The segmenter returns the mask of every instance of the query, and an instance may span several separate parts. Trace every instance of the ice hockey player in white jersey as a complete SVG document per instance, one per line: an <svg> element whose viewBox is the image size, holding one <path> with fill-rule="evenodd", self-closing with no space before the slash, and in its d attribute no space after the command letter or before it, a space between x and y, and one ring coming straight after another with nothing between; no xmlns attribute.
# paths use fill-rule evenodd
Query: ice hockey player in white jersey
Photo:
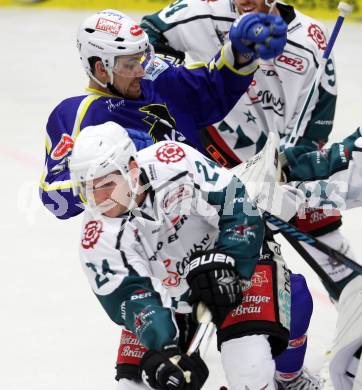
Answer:
<svg viewBox="0 0 362 390"><path fill-rule="evenodd" d="M134 145L121 126L111 121L101 125L84 128L76 140L70 161L71 176L76 192L80 190L87 202L80 248L82 266L97 297L112 320L125 328L120 347L123 369L119 377L118 389L146 389L145 384L155 389L200 389L207 377L207 369L199 356L182 354L177 346L178 330L175 321L175 312L188 313L202 301L209 309L217 328L217 335L223 366L230 390L245 388L252 390L275 389L274 379L275 365L273 358L288 346L290 314L290 282L289 271L280 256L260 256L264 233L264 225L258 211L249 202L244 186L231 172L222 168L186 144L169 141L160 142L136 153Z"/></svg>
<svg viewBox="0 0 362 390"><path fill-rule="evenodd" d="M205 142L208 146L209 153L222 165L231 165L246 160L259 152L265 143L269 131L275 131L283 139L292 129L303 104L327 43L327 33L325 27L319 22L288 5L276 2L271 13L280 15L288 25L287 42L283 53L272 60L260 61L252 83L247 92L239 101L235 107L221 122L209 127L204 133ZM165 53L182 59L187 51L192 61L200 62L209 61L227 40L230 27L239 14L250 12L269 12L270 8L264 0L221 0L209 2L200 0L178 0L157 13L143 17L141 25L148 34L156 52ZM325 143L332 128L337 94L333 59L329 59L320 87L310 103L302 125L305 131L302 143L315 148L319 143Z"/></svg>
<svg viewBox="0 0 362 390"><path fill-rule="evenodd" d="M288 181L294 180L298 182L296 186L306 197L307 207L323 207L331 213L336 209L343 210L362 206L362 138L361 129L359 128L341 142L332 144L329 148L318 151L308 152L301 146L286 149L281 157L284 172ZM332 348L329 368L334 390L360 390L362 386L362 277L358 272L353 271L343 264L330 259L321 266L334 283L334 291L329 291L335 302L338 310L338 316L336 332ZM334 247L333 239L329 241L330 246ZM325 389L330 390L330 386Z"/></svg>
<svg viewBox="0 0 362 390"><path fill-rule="evenodd" d="M144 16L141 24L148 33L156 51L182 60L186 51L193 61L204 61L210 58L227 39L230 26L238 15L253 12L261 12L279 14L288 25L287 43L282 54L270 61L262 61L247 92L238 102L234 108L222 121L201 130L205 148L215 161L224 166L231 167L259 152L266 142L268 132L273 131L280 135L282 144L294 126L320 62L327 42L327 32L322 23L300 12L290 5L259 0L219 0L211 3L199 0L178 0L153 15ZM309 150L314 150L325 143L332 128L335 110L337 89L333 57L327 63L319 88L309 105L301 126L304 131L303 137L299 143ZM304 215L303 219L295 218L293 222L300 229L316 236L321 240L332 241L343 250L351 252L349 245L338 229L341 224L341 217L336 213L330 216L325 215L322 209L315 209ZM280 361L280 372L289 372L288 380L297 379L299 371L291 358ZM327 262L326 256L308 247L308 250L323 263ZM344 277L352 277L350 270L346 270ZM287 384L291 389L292 382Z"/></svg>

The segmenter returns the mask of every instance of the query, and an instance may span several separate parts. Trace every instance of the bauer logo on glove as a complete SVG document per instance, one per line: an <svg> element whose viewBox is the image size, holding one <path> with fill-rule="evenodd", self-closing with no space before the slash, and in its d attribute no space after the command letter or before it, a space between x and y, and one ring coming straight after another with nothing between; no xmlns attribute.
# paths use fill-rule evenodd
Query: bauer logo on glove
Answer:
<svg viewBox="0 0 362 390"><path fill-rule="evenodd" d="M280 16L261 13L248 13L240 16L232 25L229 36L233 47L239 54L250 57L251 60L259 57L265 60L273 58L283 53L287 38L287 25Z"/></svg>

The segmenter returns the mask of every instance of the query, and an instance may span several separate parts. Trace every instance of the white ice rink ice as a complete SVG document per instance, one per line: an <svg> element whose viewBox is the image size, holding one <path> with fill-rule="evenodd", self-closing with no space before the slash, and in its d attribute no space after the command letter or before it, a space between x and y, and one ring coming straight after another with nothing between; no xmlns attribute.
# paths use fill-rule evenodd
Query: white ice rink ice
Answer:
<svg viewBox="0 0 362 390"><path fill-rule="evenodd" d="M50 112L62 99L83 93L87 81L81 66L75 44L76 29L82 18L92 12L45 11L26 8L17 10L0 9L0 48L1 52L0 91L0 132L1 200L0 227L1 257L0 366L0 390L103 390L115 388L114 371L119 335L118 327L109 319L92 293L78 262L78 245L80 218L64 221L58 220L44 209L38 198L37 187L41 173L44 154L45 125ZM336 120L332 140L338 140L352 132L361 123L362 111L361 101L362 89L361 65L362 61L362 24L346 24L342 29L334 51L337 65L339 92ZM295 272L303 272L313 293L315 306L309 333L309 347L306 362L314 373L321 367L324 353L330 345L337 315L317 277L286 244L283 255ZM350 240L358 258L362 257L360 249L362 210L345 212L343 231ZM216 389L224 383L218 356L212 344L206 357L212 373L205 389Z"/></svg>

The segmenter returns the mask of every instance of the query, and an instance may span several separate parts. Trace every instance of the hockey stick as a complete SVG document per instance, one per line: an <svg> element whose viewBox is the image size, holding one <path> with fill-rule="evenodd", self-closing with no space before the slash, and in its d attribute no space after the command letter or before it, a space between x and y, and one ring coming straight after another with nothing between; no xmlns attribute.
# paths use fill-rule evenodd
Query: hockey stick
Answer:
<svg viewBox="0 0 362 390"><path fill-rule="evenodd" d="M320 278L328 289L333 292L334 296L339 297L341 291L337 288L335 283L331 277L324 270L309 253L301 244L298 240L291 236L282 232L281 233L288 242L295 250L306 262Z"/></svg>
<svg viewBox="0 0 362 390"><path fill-rule="evenodd" d="M206 306L201 302L197 306L197 310L196 316L198 320L199 324L190 344L187 352L188 356L197 351L199 351L201 344L205 344L205 347L203 351L204 355L213 334L215 328L212 322L212 316L210 312Z"/></svg>
<svg viewBox="0 0 362 390"><path fill-rule="evenodd" d="M187 355L191 355L195 352L199 351L202 344L205 344L204 350L202 355L204 355L210 342L214 332L215 326L212 322L212 317L211 313L205 305L201 301L197 306L197 317L199 324L187 351ZM186 383L191 383L191 371L184 371L184 375ZM173 357L169 359L173 364L178 365L179 358Z"/></svg>
<svg viewBox="0 0 362 390"><path fill-rule="evenodd" d="M266 220L275 226L285 235L295 240L309 244L324 253L349 267L360 274L362 274L362 266L337 250L318 240L312 236L299 230L295 227L281 218L276 216L274 211L267 207L271 206L268 198L272 187L264 185L270 184L273 179L274 181L278 171L278 161L275 157L275 153L277 148L277 138L273 133L269 133L267 141L263 149L251 159L239 165L231 170L235 176L239 178L245 186L251 202L262 211ZM287 190L284 194L282 191L277 195L282 197L280 203L286 208L286 199L284 195L288 193ZM297 211L298 205L294 203L294 210L292 210L292 214L285 219L289 220ZM283 187L276 184L275 189L280 192ZM286 211L281 209L279 213L287 214ZM275 211L278 212L278 207Z"/></svg>
<svg viewBox="0 0 362 390"><path fill-rule="evenodd" d="M326 244L315 238L311 235L303 232L298 229L289 223L282 220L274 215L272 215L268 212L264 210L263 214L268 222L272 223L273 225L277 227L284 236L291 237L292 241L297 240L295 241L303 242L312 246L324 253L330 257L334 258L337 262L342 263L350 268L356 272L362 275L362 266L344 254Z"/></svg>
<svg viewBox="0 0 362 390"><path fill-rule="evenodd" d="M294 146L303 135L301 128L301 124L303 120L311 100L321 80L325 67L342 25L345 17L349 15L354 7L344 2L339 2L338 6L339 14L326 48L325 50L320 64L315 75L313 83L310 89L299 116L292 131L289 136L285 145L285 149L289 147Z"/></svg>

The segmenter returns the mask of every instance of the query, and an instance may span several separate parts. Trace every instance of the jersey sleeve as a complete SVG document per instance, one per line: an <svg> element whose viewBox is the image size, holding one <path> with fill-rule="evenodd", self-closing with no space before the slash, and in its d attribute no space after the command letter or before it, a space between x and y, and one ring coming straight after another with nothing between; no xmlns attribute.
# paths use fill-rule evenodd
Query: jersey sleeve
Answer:
<svg viewBox="0 0 362 390"><path fill-rule="evenodd" d="M203 197L208 203L212 207L217 211L219 218L218 223L219 233L218 238L215 244L215 249L232 256L236 261L236 266L241 277L246 278L250 278L254 270L259 257L264 235L264 225L259 211L250 203L245 187L240 180L229 171L224 168L220 168L216 163L210 160L197 151L191 151L192 159L190 163L190 170L194 178L195 186L200 189Z"/></svg>
<svg viewBox="0 0 362 390"><path fill-rule="evenodd" d="M359 127L355 132L341 142L332 144L330 148L316 151L309 151L308 148L298 145L294 147L288 148L284 151L283 164L289 180L300 181L307 181L327 178L339 171L345 170L347 168L352 157L352 152L357 149L354 144L357 139L362 135Z"/></svg>
<svg viewBox="0 0 362 390"><path fill-rule="evenodd" d="M238 67L235 62L233 51L230 43L227 43L208 64L204 63L195 64L188 67L173 67L174 71L171 76L178 94L182 97L185 104L185 108L191 113L198 128L202 128L223 119L236 103L249 86L253 78L253 75L258 66L257 60L244 66Z"/></svg>
<svg viewBox="0 0 362 390"><path fill-rule="evenodd" d="M221 48L224 38L215 25L215 20L219 19L226 23L232 23L235 18L226 16L224 11L220 15L216 14L210 6L208 2L197 2L190 0L184 0L181 2L175 2L167 6L159 12L149 15L143 17L141 25L150 37L150 42L154 45L156 53L163 53L173 55L180 59L184 59L186 51L193 61L209 61L217 52Z"/></svg>
<svg viewBox="0 0 362 390"><path fill-rule="evenodd" d="M337 96L337 86L335 68L335 62L332 54L324 67L320 81L313 94L304 113L304 117L300 125L303 136L298 143L304 145L315 148L326 143L333 126ZM322 58L328 37L327 29L319 22L315 21L309 28L314 27L315 31L312 35L312 32L308 33L307 41L312 42L309 49L313 55L314 65L311 60L308 72L304 77L305 81L302 95L295 110L296 113L300 113L304 106L310 89L313 83L315 75L319 66L323 66ZM300 116L295 114L291 122L287 126L292 130ZM320 40L316 42L309 37L318 33Z"/></svg>
<svg viewBox="0 0 362 390"><path fill-rule="evenodd" d="M47 209L60 219L66 219L79 214L83 211L83 204L80 198L73 194L68 165L68 158L73 146L72 128L68 128L59 112L59 105L51 114L48 121L46 129L45 162L42 176L40 181L39 192L41 200Z"/></svg>
<svg viewBox="0 0 362 390"><path fill-rule="evenodd" d="M122 325L135 334L140 341L146 348L158 350L167 345L176 343L178 338L178 330L174 316L174 311L171 306L171 299L160 280L152 276L148 259L138 247L133 229L125 224L112 236L110 228L104 228L101 221L90 221L85 225L80 253L82 266L94 293L110 318L117 324ZM94 238L98 234L99 240Z"/></svg>

